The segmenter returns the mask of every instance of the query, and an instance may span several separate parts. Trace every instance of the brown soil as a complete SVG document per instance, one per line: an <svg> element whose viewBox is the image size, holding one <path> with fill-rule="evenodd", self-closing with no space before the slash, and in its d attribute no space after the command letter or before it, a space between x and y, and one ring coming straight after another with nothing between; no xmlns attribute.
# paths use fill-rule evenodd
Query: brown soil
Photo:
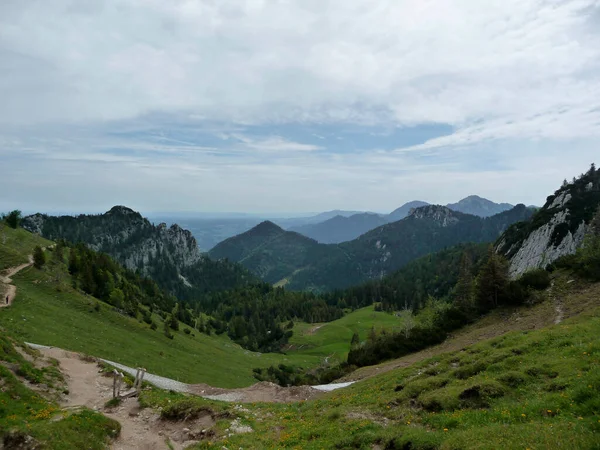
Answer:
<svg viewBox="0 0 600 450"><path fill-rule="evenodd" d="M150 409L141 409L136 398L125 399L117 408L105 408L105 403L112 398L112 378L104 376L100 371L96 363L85 361L76 353L54 348L40 350L43 355L58 360L62 371L68 382L69 394L63 399L63 406L76 408L82 406L102 412L106 416L118 421L122 427L120 435L111 445L112 450L136 450L140 449L155 450L169 449L168 441L173 449L180 450L195 443L191 438L190 433L197 429L207 429L214 425L214 421L208 416L192 422L169 422L161 420L158 414Z"/></svg>

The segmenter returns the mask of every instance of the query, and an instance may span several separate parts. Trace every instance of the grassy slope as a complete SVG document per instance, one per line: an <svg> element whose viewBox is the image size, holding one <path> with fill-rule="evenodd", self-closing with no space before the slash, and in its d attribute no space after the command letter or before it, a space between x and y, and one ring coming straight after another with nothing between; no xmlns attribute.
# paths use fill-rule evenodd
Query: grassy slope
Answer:
<svg viewBox="0 0 600 450"><path fill-rule="evenodd" d="M339 381L358 380L395 369L406 367L427 358L454 351L458 351L470 345L499 336L511 331L525 331L543 328L553 325L557 316L557 305L561 308L564 318L572 317L594 308L600 307L600 284L592 284L572 279L568 273L558 272L553 275L554 286L551 292L546 293L550 299L529 307L506 307L493 311L476 322L456 331L443 343L403 357L376 365L360 368Z"/></svg>
<svg viewBox="0 0 600 450"><path fill-rule="evenodd" d="M228 405L233 414L242 417L242 422L251 425L256 432L228 437L224 434L195 448L288 448L317 449L328 448L359 449L537 449L554 448L577 449L600 449L600 311L597 307L560 324L536 330L514 332L467 347L462 350L443 354L423 360L408 367L392 370L357 383L348 388L328 394L316 401L284 405L272 404L247 405L245 412ZM176 405L179 397L155 392L149 398L157 405ZM590 292L579 291L574 295L590 305L598 303L597 293L600 287L596 285ZM205 400L193 399L185 401L201 405Z"/></svg>
<svg viewBox="0 0 600 450"><path fill-rule="evenodd" d="M52 366L40 370L34 367L21 356L14 348L13 343L3 331L0 335L0 403L0 447L6 433L14 437L12 441L4 441L8 448L16 448L20 439L27 436L31 436L49 450L68 450L76 448L84 448L92 450L105 449L108 438L118 434L120 427L118 423L95 412L85 409L75 412L61 411L58 405L45 399L27 387L9 368L16 368L16 372L24 375L29 382L50 384L54 382L57 373Z"/></svg>
<svg viewBox="0 0 600 450"><path fill-rule="evenodd" d="M319 357L303 355L258 354L244 350L224 336L207 336L197 332L195 337L185 335L182 331L175 333L175 340L169 340L161 333L162 323L155 332L146 324L112 311L108 305L103 304L98 313L92 308L97 301L68 287L69 276L61 272L50 273L29 267L13 277L14 282L18 289L16 299L12 307L0 310L0 324L20 340L59 347L89 354L132 366L143 366L153 373L187 382L197 383L202 382L221 387L240 387L249 385L256 381L252 376L252 368L281 363L308 366L319 363ZM60 282L61 277L68 283Z"/></svg>
<svg viewBox="0 0 600 450"><path fill-rule="evenodd" d="M287 354L313 355L323 357L329 356L340 361L345 360L349 351L351 338L354 332L358 332L361 340L364 341L373 326L377 330L385 329L392 330L402 325L402 319L387 313L374 311L373 306L369 306L355 311L333 322L317 324L296 323L293 330L294 334L290 340L290 344L293 349Z"/></svg>
<svg viewBox="0 0 600 450"><path fill-rule="evenodd" d="M38 245L43 246L48 246L51 242L27 231L20 228L16 230L10 228L0 221L0 270L15 266L28 262L27 256L33 253L34 247Z"/></svg>
<svg viewBox="0 0 600 450"><path fill-rule="evenodd" d="M318 364L321 359L317 356L300 354L287 356L279 354L263 354L246 351L225 336L209 336L199 333L194 337L184 334L182 325L180 332L175 332L175 340L169 340L161 332L162 324L157 316L153 318L159 325L158 331L153 331L146 324L112 311L109 305L101 303L100 311L95 311L93 307L97 300L72 289L70 277L64 268L52 263L52 256L48 254L48 263L42 271L29 267L13 277L13 282L17 287L17 297L12 307L0 309L0 324L16 337L24 341L59 347L100 357L131 366L143 366L153 373L191 383L203 382L220 387L241 387L250 385L257 381L252 377L252 369L282 363L307 367ZM9 261L8 267L25 261L35 245L47 245L52 243L22 229L13 230L0 223L0 244L5 237L5 244L0 246L1 262Z"/></svg>

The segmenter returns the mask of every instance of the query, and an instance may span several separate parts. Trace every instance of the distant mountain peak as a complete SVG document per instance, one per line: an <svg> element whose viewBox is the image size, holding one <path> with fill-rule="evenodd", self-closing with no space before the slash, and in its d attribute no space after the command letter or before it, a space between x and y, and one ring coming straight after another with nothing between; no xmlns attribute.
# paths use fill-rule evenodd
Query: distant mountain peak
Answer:
<svg viewBox="0 0 600 450"><path fill-rule="evenodd" d="M506 203L501 203L499 204L477 195L469 195L456 203L447 205L447 207L455 211L482 217L489 217L511 209L513 208L513 205Z"/></svg>
<svg viewBox="0 0 600 450"><path fill-rule="evenodd" d="M411 201L406 203L400 207L390 213L388 217L391 222L400 220L408 216L411 211L416 208L429 205L428 203L420 200Z"/></svg>
<svg viewBox="0 0 600 450"><path fill-rule="evenodd" d="M283 232L284 230L280 227L271 221L267 220L265 220L257 225L251 230L253 230L257 232L264 232L268 233L276 231L277 232Z"/></svg>

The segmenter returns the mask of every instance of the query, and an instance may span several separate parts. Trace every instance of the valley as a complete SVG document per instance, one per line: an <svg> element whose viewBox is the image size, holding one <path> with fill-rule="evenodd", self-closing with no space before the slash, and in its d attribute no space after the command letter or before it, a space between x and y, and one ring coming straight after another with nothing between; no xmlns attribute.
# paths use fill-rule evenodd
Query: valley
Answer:
<svg viewBox="0 0 600 450"><path fill-rule="evenodd" d="M600 450L600 171L596 166L600 128L600 0L441 1L189 0L0 0L0 450Z"/></svg>
<svg viewBox="0 0 600 450"><path fill-rule="evenodd" d="M26 219L52 242L22 229L1 225L5 276L0 282L16 296L0 312L3 341L0 368L0 414L8 420L0 429L5 448L20 439L58 449L75 444L84 435L99 449L168 448L172 449L241 448L411 448L418 449L547 447L562 441L569 448L592 448L598 434L600 365L597 335L600 327L600 178L591 170L551 195L537 213L522 205L485 219L432 205L413 209L405 219L383 226L350 243L335 245L335 252L372 258L372 250L403 249L403 256L389 255L389 270L372 279L355 276L352 286L315 292L286 290L296 282L292 277L283 288L261 282L232 261L214 262L199 253L192 236L177 227L151 226L131 210L116 207L104 216L73 219L38 217ZM334 274L341 266L328 246L264 221L251 231L218 245L214 249L236 255L239 262L260 261L256 276L277 278L291 270L295 277L328 263ZM137 366L148 369L148 383L136 399L110 402L110 384L101 374L112 365L133 375ZM20 404L3 410L7 398L29 398L35 411L30 417ZM110 233L110 220L122 221L125 215L138 223L124 232ZM203 291L196 290L188 273L204 273ZM187 292L181 299L174 281L183 279ZM63 241L64 235L78 236L79 244ZM296 244L310 249L305 254L291 251ZM81 416L88 426L76 433ZM277 272L264 262L274 257ZM514 263L526 269L515 277ZM23 343L36 343L41 355ZM65 428L58 440L55 429Z"/></svg>

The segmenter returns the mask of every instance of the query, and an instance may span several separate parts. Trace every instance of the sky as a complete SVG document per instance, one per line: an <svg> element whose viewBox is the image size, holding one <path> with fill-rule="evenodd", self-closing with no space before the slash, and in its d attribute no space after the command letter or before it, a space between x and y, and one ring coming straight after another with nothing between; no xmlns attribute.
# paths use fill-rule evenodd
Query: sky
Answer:
<svg viewBox="0 0 600 450"><path fill-rule="evenodd" d="M119 203L143 212L199 212L298 213L338 209L389 212L411 199L445 204L475 193L494 201L540 205L566 179L586 171L600 153L600 0L238 0L1 0L0 11L0 211L102 212Z"/></svg>

